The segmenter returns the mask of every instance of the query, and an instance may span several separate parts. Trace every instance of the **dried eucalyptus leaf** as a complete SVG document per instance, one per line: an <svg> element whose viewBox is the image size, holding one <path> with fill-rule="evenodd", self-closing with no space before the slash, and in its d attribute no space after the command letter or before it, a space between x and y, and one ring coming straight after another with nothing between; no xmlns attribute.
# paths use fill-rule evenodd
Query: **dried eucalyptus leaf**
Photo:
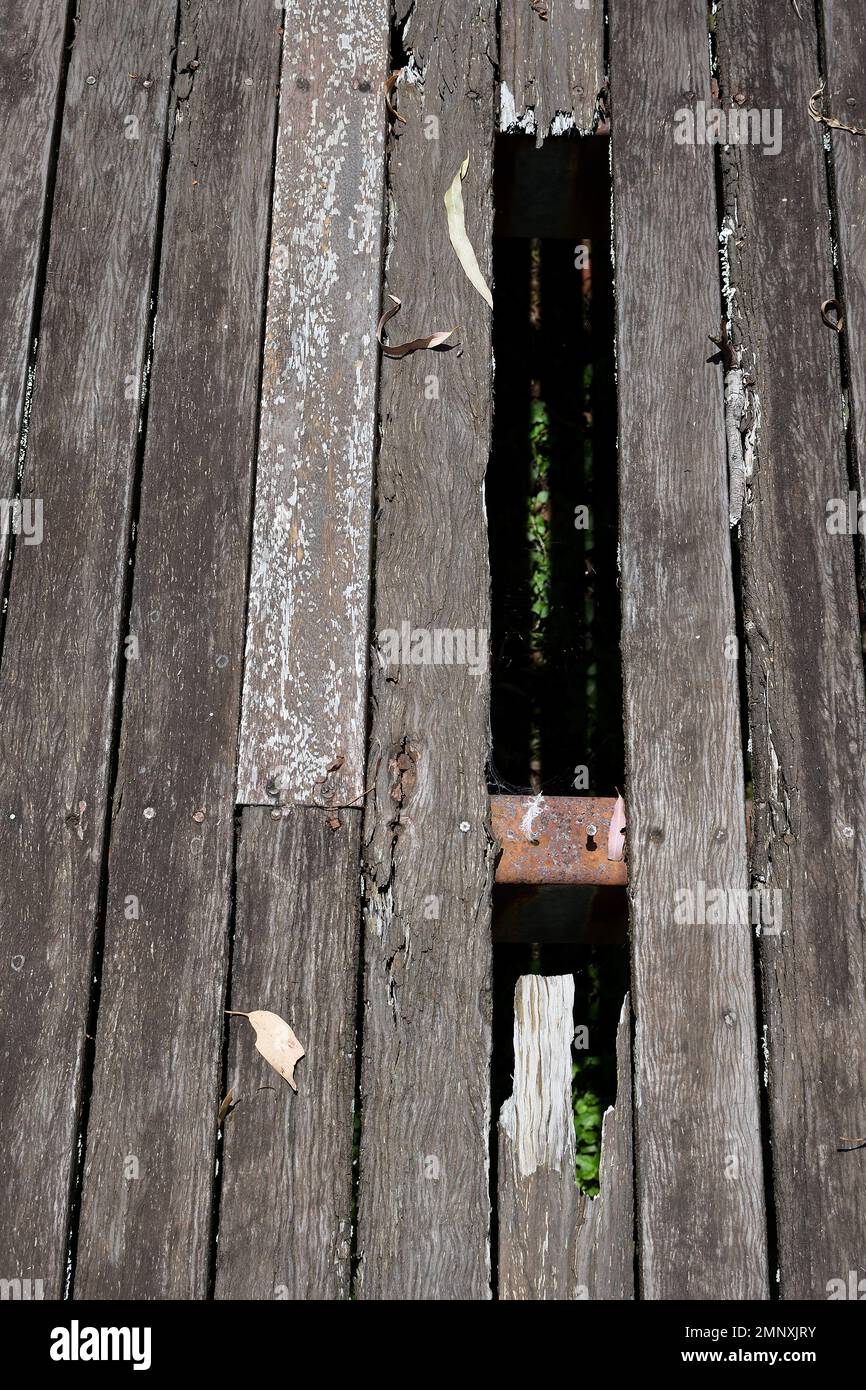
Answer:
<svg viewBox="0 0 866 1390"><path fill-rule="evenodd" d="M419 350L441 348L457 330L453 329L418 338L400 345L392 345L385 342L382 335L385 324L399 312L402 301L395 296L389 295L395 306L385 311L381 317L377 326L377 340L385 355L392 358L401 358ZM449 349L457 344L448 344Z"/></svg>
<svg viewBox="0 0 866 1390"><path fill-rule="evenodd" d="M270 1065L297 1091L297 1086L294 1077L294 1068L306 1052L287 1023L277 1015L268 1011L253 1011L249 1013L227 1009L226 1014L248 1018L256 1034L255 1047Z"/></svg>
<svg viewBox="0 0 866 1390"><path fill-rule="evenodd" d="M466 233L464 207L462 196L462 181L465 177L469 164L468 153L444 197L448 223L449 237L463 269L470 281L492 309L493 304L491 292L482 274L473 248Z"/></svg>

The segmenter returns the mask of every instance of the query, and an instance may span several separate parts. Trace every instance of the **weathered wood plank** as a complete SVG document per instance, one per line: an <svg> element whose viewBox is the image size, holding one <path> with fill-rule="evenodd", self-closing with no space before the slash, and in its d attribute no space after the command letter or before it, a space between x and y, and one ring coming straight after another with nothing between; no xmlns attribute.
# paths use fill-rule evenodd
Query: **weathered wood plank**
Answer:
<svg viewBox="0 0 866 1390"><path fill-rule="evenodd" d="M422 0L414 6L403 40L420 80L400 88L400 107L407 121L390 147L388 291L402 298L406 337L459 323L463 353L424 354L382 363L375 612L378 652L373 664L371 746L365 826L365 1006L363 1038L359 1296L366 1298L485 1298L489 1296L489 1222L490 894L494 864L485 773L489 729L487 658L489 591L483 483L491 443L491 310L463 274L449 240L443 197L468 152L469 164L463 190L467 227L484 275L491 274L491 166L494 114L495 5L488 0L470 14L460 0ZM385 664L385 631L400 632L404 620L414 628L457 631L479 660L462 664ZM401 0L395 18L402 24L411 5Z"/></svg>
<svg viewBox="0 0 866 1390"><path fill-rule="evenodd" d="M616 1105L606 1112L603 1122L599 1196L591 1199L580 1192L575 1183L575 1143L571 1085L574 987L573 976L521 976L515 991L514 1054L514 1092L502 1108L499 1127L499 1298L513 1300L631 1299L634 1295L634 1241L630 1017L627 999L624 1004L617 1036L618 1090Z"/></svg>
<svg viewBox="0 0 866 1390"><path fill-rule="evenodd" d="M15 495L20 435L25 396L50 167L63 65L68 0L2 0L0 7L0 32L3 38L0 60L0 166L3 182L0 210L0 322L4 326L0 343L0 488L4 500L10 501ZM12 527L8 514L0 518L0 573L4 565Z"/></svg>
<svg viewBox="0 0 866 1390"><path fill-rule="evenodd" d="M536 10L528 0L502 0L500 39L501 94L500 127L503 131L534 133L539 147L546 137L572 131L589 134L593 126L597 97L604 83L604 16L602 0L540 0Z"/></svg>
<svg viewBox="0 0 866 1390"><path fill-rule="evenodd" d="M820 305L833 291L822 130L807 117L808 100L818 86L815 12L805 6L772 16L758 3L725 0L718 27L722 101L727 109L741 92L747 109L777 114L782 148L770 158L761 147L733 146L724 186L728 214L735 340L753 377L757 420L753 466L743 517L742 552L746 634L750 661L750 717L754 784L752 878L772 895L772 926L761 938L773 1171L782 1297L820 1300L862 1262L862 1234L866 1212L866 1152L837 1153L841 1138L863 1135L866 1058L866 786L866 708L855 580L855 540L827 531L827 500L846 497L848 485L837 336L821 322Z"/></svg>
<svg viewBox="0 0 866 1390"><path fill-rule="evenodd" d="M287 8L271 249L267 327L239 771L238 800L247 803L316 801L318 780L342 757L332 782L344 803L360 795L365 767L366 683L368 653L370 524L376 412L376 322L379 313L385 110L382 89L389 31L386 0L291 0Z"/></svg>
<svg viewBox="0 0 866 1390"><path fill-rule="evenodd" d="M634 1298L634 1185L632 1064L630 999L626 996L620 1015L616 1036L617 1082L616 1104L603 1115L598 1197L584 1200L584 1218L577 1235L575 1268L578 1288L585 1288L590 1299L625 1300Z"/></svg>
<svg viewBox="0 0 866 1390"><path fill-rule="evenodd" d="M2 1269L43 1279L46 1296L56 1297L63 1288L66 1231L100 878L114 694L139 420L134 384L141 381L145 361L156 221L176 14L174 0L126 9L109 0L91 0L80 16L68 75L26 471L25 491L44 500L44 542L16 548L0 684L0 717L5 753L0 774L0 913L9 955L21 959L20 969L0 971L0 1010L4 1019L0 1158L6 1196L0 1216Z"/></svg>
<svg viewBox="0 0 866 1390"><path fill-rule="evenodd" d="M577 1297L572 1260L582 1195L575 1183L575 1142L571 1092L571 1046L574 1034L574 977L564 976L522 976L516 984L514 1002L514 1090L501 1109L499 1124L499 1291L501 1299L571 1299Z"/></svg>
<svg viewBox="0 0 866 1390"><path fill-rule="evenodd" d="M866 202L866 136L831 128L829 134L832 168L836 194L835 223L843 296L854 453L861 501L866 495L866 285L866 222L863 212ZM866 126L866 33L861 12L841 0L823 0L826 91L819 103L827 114L862 131Z"/></svg>
<svg viewBox="0 0 866 1390"><path fill-rule="evenodd" d="M77 1297L187 1298L207 1295L211 1205L232 886L236 733L239 721L247 557L257 406L258 370L280 44L279 20L269 0L207 0L182 12L149 416L136 550L131 627L138 648L127 662L119 761L113 810L103 968L75 1285Z"/></svg>
<svg viewBox="0 0 866 1390"><path fill-rule="evenodd" d="M635 1043L638 1197L642 1296L649 1298L767 1297L767 1277L751 932L748 922L691 923L686 895L718 888L742 904L747 888L744 798L736 662L727 658L734 632L720 371L709 359L708 333L717 331L719 291L712 146L676 141L677 111L711 100L705 7L696 0L679 0L667 8L665 25L647 25L642 9L618 0L611 4L611 71L619 406L620 505L629 862Z"/></svg>
<svg viewBox="0 0 866 1390"><path fill-rule="evenodd" d="M334 1299L348 1297L350 1272L355 1019L358 978L360 809L331 813L304 807L273 813L262 808L244 808L238 854L237 920L232 975L232 1008L269 1008L288 1020L307 1052L297 1071L298 1094L278 1079L253 1047L249 1028L241 1019L233 1022L228 1077L235 1107L226 1119L216 1285L216 1298Z"/></svg>

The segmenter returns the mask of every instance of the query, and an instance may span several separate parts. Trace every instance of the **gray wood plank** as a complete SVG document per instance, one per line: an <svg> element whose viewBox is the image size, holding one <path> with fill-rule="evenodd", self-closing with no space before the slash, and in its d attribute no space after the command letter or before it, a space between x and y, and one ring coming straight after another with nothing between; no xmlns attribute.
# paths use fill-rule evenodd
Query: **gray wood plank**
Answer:
<svg viewBox="0 0 866 1390"><path fill-rule="evenodd" d="M617 1074L617 1093L615 1105L606 1111L602 1121L599 1192L596 1198L583 1198L583 1220L577 1234L575 1258L576 1285L592 1300L628 1300L634 1298L635 1243L632 1056L630 999L627 995L622 1007L616 1036Z"/></svg>
<svg viewBox="0 0 866 1390"><path fill-rule="evenodd" d="M355 1021L358 980L360 809L332 813L306 808L286 808L280 813L252 807L243 810L238 856L237 917L232 976L232 1007L243 1010L270 1009L288 1021L307 1052L297 1068L297 1095L277 1077L253 1047L251 1029L242 1019L233 1019L227 1083L235 1105L226 1119L216 1284L216 1298L336 1299L348 1297L350 1272Z"/></svg>
<svg viewBox="0 0 866 1390"><path fill-rule="evenodd" d="M866 1059L866 847L866 708L855 580L854 537L827 532L827 499L848 495L838 336L821 322L820 303L834 293L822 132L807 116L808 100L818 86L815 14L808 6L767 16L766 6L731 1L720 10L718 34L723 104L742 91L751 109L781 112L781 150L767 158L759 147L732 147L725 183L726 211L736 220L730 242L735 331L746 369L753 375L758 423L741 540L745 619L750 671L750 717L754 784L752 878L772 894L773 926L761 940L774 1189L782 1298L821 1299L862 1262L862 1234L866 1212L866 1152L838 1153L841 1138L863 1136Z"/></svg>
<svg viewBox="0 0 866 1390"><path fill-rule="evenodd" d="M0 205L0 322L4 326L0 343L0 491L7 502L16 496L19 442L27 381L52 148L58 117L58 99L62 79L68 0L2 0L0 7L0 30L3 40L0 62L0 168L3 172ZM8 521L0 527L0 573L5 563L10 532Z"/></svg>
<svg viewBox="0 0 866 1390"><path fill-rule="evenodd" d="M768 1296L751 928L735 911L722 911L723 926L695 921L701 885L733 895L735 910L748 888L736 661L726 659L726 641L735 631L728 525L720 368L709 361L708 333L717 331L719 295L713 146L676 142L677 112L711 100L705 7L696 0L679 0L667 8L665 24L647 24L644 10L619 0L611 4L611 78L619 410L620 529L632 962L641 1291L644 1298L760 1298Z"/></svg>
<svg viewBox="0 0 866 1390"><path fill-rule="evenodd" d="M376 324L379 314L385 111L383 88L389 28L386 0L291 0L287 8L271 249L267 324L239 770L238 800L243 803L272 804L276 788L283 803L318 800L317 780L342 758L332 781L339 801L348 802L362 791L365 764L366 680L368 658L370 522L376 413Z"/></svg>
<svg viewBox="0 0 866 1390"><path fill-rule="evenodd" d="M538 10L532 7L529 0L501 0L500 49L501 88L500 127L503 131L534 133L539 147L546 137L571 131L590 133L596 110L596 99L604 84L604 9L602 0L539 0Z"/></svg>
<svg viewBox="0 0 866 1390"><path fill-rule="evenodd" d="M499 1242L499 1296L507 1300L631 1299L634 1295L634 1240L630 1018L628 999L624 1003L617 1035L618 1087L616 1105L606 1112L603 1122L599 1196L591 1198L580 1192L575 1183L575 1143L571 1088L574 984L572 976L533 976L520 977L515 991L514 1090L500 1112L498 1188Z"/></svg>
<svg viewBox="0 0 866 1390"><path fill-rule="evenodd" d="M491 162L494 120L495 5L486 0L471 15L459 0L419 0L403 38L423 82L401 85L399 105L407 121L390 145L388 181L390 215L387 291L402 298L406 338L459 324L463 352L427 353L382 362L375 582L376 657L373 662L370 758L365 823L365 990L358 1293L362 1298L485 1298L489 1296L489 1224L490 894L494 864L485 773L489 724L486 649L476 664L385 664L385 631L399 632L405 620L415 628L456 630L485 644L489 624L489 580L483 486L490 445L491 387L491 317L489 307L464 275L449 241L443 197L468 152L470 161L463 189L468 233L488 281L491 263ZM401 0L395 17L401 26L411 5Z"/></svg>
<svg viewBox="0 0 866 1390"><path fill-rule="evenodd" d="M140 408L127 384L141 382L146 354L154 243L176 14L174 0L126 9L109 0L91 0L80 15L68 76L25 481L27 492L44 500L44 542L16 547L0 683L0 720L6 752L0 770L0 913L8 955L21 960L20 968L0 971L0 1011L4 1019L0 1151L6 1199L0 1214L0 1264L7 1271L43 1278L46 1296L56 1297L63 1288L66 1233L101 866L114 696ZM127 115L136 119L138 139L125 139Z"/></svg>
<svg viewBox="0 0 866 1390"><path fill-rule="evenodd" d="M139 648L126 667L121 742L113 808L102 980L75 1283L76 1297L202 1298L208 1290L212 1190L232 888L235 775L260 346L280 43L279 21L269 0L212 0L183 9L146 447L136 549L130 628Z"/></svg>
<svg viewBox="0 0 866 1390"><path fill-rule="evenodd" d="M498 1209L499 1224L499 1296L507 1300L567 1300L577 1297L572 1260L581 1196L575 1182L575 1141L571 1091L571 1046L574 1034L574 977L564 976L523 976L516 982L514 1002L514 1068L512 1093L501 1108L499 1122Z"/></svg>
<svg viewBox="0 0 866 1390"><path fill-rule="evenodd" d="M829 132L832 169L836 195L835 223L845 316L845 347L847 352L854 452L861 501L866 493L866 442L862 436L866 419L866 222L862 213L866 203L866 136L832 128ZM827 114L862 131L866 129L866 31L861 10L839 0L823 0L826 91L820 103Z"/></svg>

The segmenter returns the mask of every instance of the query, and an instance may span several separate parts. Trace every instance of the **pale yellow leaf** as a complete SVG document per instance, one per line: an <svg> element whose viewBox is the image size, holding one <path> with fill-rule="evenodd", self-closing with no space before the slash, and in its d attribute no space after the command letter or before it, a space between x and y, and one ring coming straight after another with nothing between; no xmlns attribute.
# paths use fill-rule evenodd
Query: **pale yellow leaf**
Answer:
<svg viewBox="0 0 866 1390"><path fill-rule="evenodd" d="M493 304L491 292L482 274L473 248L466 233L464 207L462 196L462 181L465 177L469 164L469 155L467 154L444 197L448 223L449 237L463 269L470 281L491 308Z"/></svg>
<svg viewBox="0 0 866 1390"><path fill-rule="evenodd" d="M246 1013L229 1009L226 1013L247 1018L253 1027L256 1035L255 1047L265 1059L289 1084L297 1092L297 1086L293 1076L296 1063L306 1054L290 1026L275 1013L259 1010Z"/></svg>

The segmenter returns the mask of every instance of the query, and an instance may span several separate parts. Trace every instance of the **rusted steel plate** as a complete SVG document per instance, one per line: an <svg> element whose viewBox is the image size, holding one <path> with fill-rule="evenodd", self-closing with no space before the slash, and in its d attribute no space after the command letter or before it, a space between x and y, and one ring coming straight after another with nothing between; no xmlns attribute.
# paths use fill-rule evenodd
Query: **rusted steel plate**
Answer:
<svg viewBox="0 0 866 1390"><path fill-rule="evenodd" d="M494 836L503 848L496 867L495 882L500 883L580 884L602 886L624 885L627 881L626 861L610 861L607 856L608 831L615 803L615 797L590 798L572 797L533 798L522 796L494 795L491 799L491 819Z"/></svg>

